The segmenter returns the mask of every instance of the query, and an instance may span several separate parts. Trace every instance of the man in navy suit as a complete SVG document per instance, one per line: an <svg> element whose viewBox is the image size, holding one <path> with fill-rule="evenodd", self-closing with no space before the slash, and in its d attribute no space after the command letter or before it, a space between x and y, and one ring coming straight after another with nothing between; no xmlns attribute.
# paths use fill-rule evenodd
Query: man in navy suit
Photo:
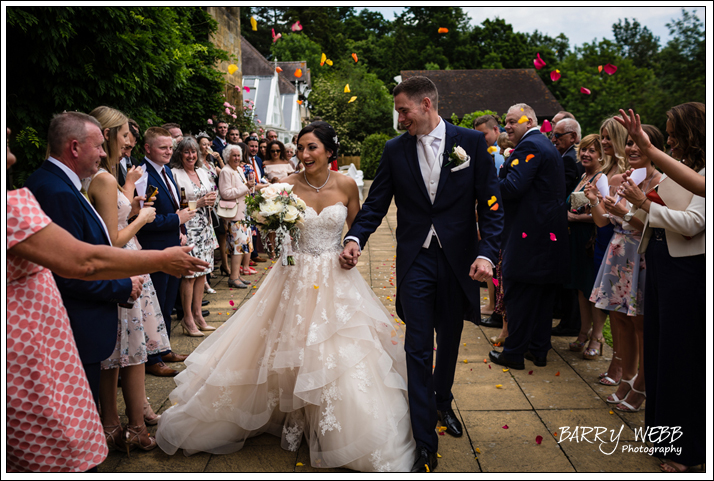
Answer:
<svg viewBox="0 0 714 481"><path fill-rule="evenodd" d="M399 121L408 132L386 143L369 195L346 237L340 264L345 268L352 268L357 262L361 248L380 224L394 197L397 207L397 312L406 324L405 348L407 361L409 406L413 433L418 448L412 472L422 472L436 468L438 440L435 428L439 418L450 435L462 436L462 426L451 407L453 382L464 318L474 321L480 318L480 297L479 282L491 278L494 260L498 259L499 239L503 225L503 213L495 170L483 133L446 124L438 114L438 93L435 85L427 77L412 77L397 85L393 93ZM432 372L434 330L438 346L435 367ZM477 201L481 241L478 240L475 213Z"/></svg>
<svg viewBox="0 0 714 481"><path fill-rule="evenodd" d="M180 210L180 195L170 169L167 166L173 153L171 133L159 127L151 127L144 133L146 155L143 166L148 175L148 183L159 188L153 207L157 210L154 222L147 224L137 233L137 238L144 249L162 249L182 244L180 228L189 220L195 216L197 211L186 209ZM164 272L153 272L151 276L169 336L171 332L171 312L178 294L180 280ZM163 362L180 362L186 359L187 355L181 355L170 351L159 355L149 356L146 365L146 372L159 376L174 376L179 372L168 367Z"/></svg>
<svg viewBox="0 0 714 481"><path fill-rule="evenodd" d="M221 156L224 149L227 144L226 138L228 130L228 123L224 121L220 121L217 125L216 130L216 136L212 142L212 150L219 153Z"/></svg>
<svg viewBox="0 0 714 481"><path fill-rule="evenodd" d="M90 177L97 173L101 158L106 156L102 146L104 139L99 122L91 116L77 112L66 112L55 116L51 122L48 134L50 157L27 180L25 186L29 188L52 221L69 232L77 239L96 245L112 245L106 225L81 191L80 179ZM78 351L85 370L94 399L98 406L100 363L112 354L117 340L118 303L133 302L141 293L144 276L108 281L87 281L64 278L54 274L55 279L67 311Z"/></svg>
<svg viewBox="0 0 714 481"><path fill-rule="evenodd" d="M527 104L516 104L509 109L506 118L506 131L515 148L504 167L505 173L499 181L505 214L502 272L509 333L502 352L492 351L488 354L494 363L516 369L524 369L524 357L543 367L550 344L553 306L557 289L569 276L569 257L564 169L562 157L550 141L540 133L535 112Z"/></svg>

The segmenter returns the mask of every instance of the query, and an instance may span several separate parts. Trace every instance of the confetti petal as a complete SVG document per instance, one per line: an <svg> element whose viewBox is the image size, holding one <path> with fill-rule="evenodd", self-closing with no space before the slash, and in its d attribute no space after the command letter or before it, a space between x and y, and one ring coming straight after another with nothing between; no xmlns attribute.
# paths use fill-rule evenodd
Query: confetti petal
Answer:
<svg viewBox="0 0 714 481"><path fill-rule="evenodd" d="M315 288L313 289L317 289L320 287L317 285L312 286Z"/></svg>
<svg viewBox="0 0 714 481"><path fill-rule="evenodd" d="M487 203L488 205L489 206L493 205L497 200L496 196L492 196L488 201Z"/></svg>
<svg viewBox="0 0 714 481"><path fill-rule="evenodd" d="M580 92L580 93L588 95L592 94L590 93L592 92L588 89L584 87L581 87Z"/></svg>
<svg viewBox="0 0 714 481"><path fill-rule="evenodd" d="M356 64L358 61L358 57L356 53L352 53L352 57L354 60Z"/></svg>
<svg viewBox="0 0 714 481"><path fill-rule="evenodd" d="M350 84L346 84L344 88L344 93L350 93L351 91L349 85Z"/></svg>
<svg viewBox="0 0 714 481"><path fill-rule="evenodd" d="M494 146L489 146L487 150L489 154L493 155L497 150L498 152L498 148Z"/></svg>
<svg viewBox="0 0 714 481"><path fill-rule="evenodd" d="M428 464L425 464L425 468L427 473L431 472L430 471ZM441 433L442 435L444 434L442 433Z"/></svg>
<svg viewBox="0 0 714 481"><path fill-rule="evenodd" d="M304 464L300 462L299 462L295 464L297 465L295 466L299 467L304 466Z"/></svg>
<svg viewBox="0 0 714 481"><path fill-rule="evenodd" d="M322 53L321 55L320 66L323 66L327 58L325 53Z"/></svg>
<svg viewBox="0 0 714 481"><path fill-rule="evenodd" d="M526 157L525 162L530 162L528 161L535 157L535 155L533 154L528 154Z"/></svg>
<svg viewBox="0 0 714 481"><path fill-rule="evenodd" d="M256 20L252 15L250 19L251 28L253 31L257 31L257 22Z"/></svg>
<svg viewBox="0 0 714 481"><path fill-rule="evenodd" d="M539 435L535 438L536 444L540 445L542 443L543 437Z"/></svg>
<svg viewBox="0 0 714 481"><path fill-rule="evenodd" d="M391 341L393 345L397 345L399 343L395 340L393 340Z"/></svg>
<svg viewBox="0 0 714 481"><path fill-rule="evenodd" d="M274 44L278 39L279 39L283 36L281 35L283 34L279 33L276 35L274 28L271 29L272 35L272 40Z"/></svg>
<svg viewBox="0 0 714 481"><path fill-rule="evenodd" d="M444 34L449 32L448 28L447 28L441 27L443 28L439 28L438 31L439 34Z"/></svg>
<svg viewBox="0 0 714 481"><path fill-rule="evenodd" d="M603 69L608 75L612 75L616 72L618 67L612 64L609 64L609 63L605 65Z"/></svg>
<svg viewBox="0 0 714 481"><path fill-rule="evenodd" d="M232 75L238 70L238 69L237 65L233 64L230 64L227 69L229 74Z"/></svg>
<svg viewBox="0 0 714 481"><path fill-rule="evenodd" d="M502 429L509 429L508 425L507 424L503 426Z"/></svg>
<svg viewBox="0 0 714 481"><path fill-rule="evenodd" d="M488 365L489 369L493 369L492 368L490 364Z"/></svg>
<svg viewBox="0 0 714 481"><path fill-rule="evenodd" d="M526 238L527 236L527 235L524 231L522 234L522 238Z"/></svg>
<svg viewBox="0 0 714 481"><path fill-rule="evenodd" d="M598 68L599 73L601 73L603 69L603 66L601 65L599 65Z"/></svg>
<svg viewBox="0 0 714 481"><path fill-rule="evenodd" d="M526 123L527 123L529 119L528 118L526 115L523 115L518 121L519 124Z"/></svg>
<svg viewBox="0 0 714 481"><path fill-rule="evenodd" d="M463 362L465 363L468 363L468 360L466 359L465 358Z"/></svg>
<svg viewBox="0 0 714 481"><path fill-rule="evenodd" d="M357 96L352 96L348 102L349 103L350 103L354 102L357 98Z"/></svg>
<svg viewBox="0 0 714 481"><path fill-rule="evenodd" d="M483 362L486 363L487 363L487 359L484 359Z"/></svg>
<svg viewBox="0 0 714 481"><path fill-rule="evenodd" d="M326 63L328 66L332 66L333 65L333 61L329 59L328 60L327 58Z"/></svg>
<svg viewBox="0 0 714 481"><path fill-rule="evenodd" d="M546 65L545 61L542 60L539 53L537 53L537 58L533 61L536 69L539 70L545 66Z"/></svg>
<svg viewBox="0 0 714 481"><path fill-rule="evenodd" d="M560 79L561 76L560 71L556 69L550 73L550 77L553 82L555 82Z"/></svg>
<svg viewBox="0 0 714 481"><path fill-rule="evenodd" d="M514 167L518 165L519 164L519 160L518 159L514 159L511 163L511 166Z"/></svg>
<svg viewBox="0 0 714 481"><path fill-rule="evenodd" d="M532 369L531 371L528 372L529 375L532 375L533 373Z"/></svg>
<svg viewBox="0 0 714 481"><path fill-rule="evenodd" d="M560 376L560 372L558 372L560 371L556 372L555 376Z"/></svg>
<svg viewBox="0 0 714 481"><path fill-rule="evenodd" d="M492 211L497 211L499 206L499 204L497 203L493 205L490 209Z"/></svg>
<svg viewBox="0 0 714 481"><path fill-rule="evenodd" d="M437 428L438 432L443 432L447 430L447 427L445 426L438 426Z"/></svg>
<svg viewBox="0 0 714 481"><path fill-rule="evenodd" d="M552 130L552 126L549 120L544 120L543 124L541 127L540 131L543 133L551 132Z"/></svg>
<svg viewBox="0 0 714 481"><path fill-rule="evenodd" d="M503 388L502 387L502 386L501 384L497 384L495 387L499 389Z"/></svg>
<svg viewBox="0 0 714 481"><path fill-rule="evenodd" d="M233 300L229 300L229 304L232 306L236 305L235 304Z"/></svg>
<svg viewBox="0 0 714 481"><path fill-rule="evenodd" d="M275 68L275 70L279 73L280 73L284 70L282 68L278 66L278 67Z"/></svg>
<svg viewBox="0 0 714 481"><path fill-rule="evenodd" d="M303 101L301 100L297 100L297 103L300 105L304 104L303 103ZM266 269L267 271L267 268Z"/></svg>
<svg viewBox="0 0 714 481"><path fill-rule="evenodd" d="M502 371L505 372L509 372L509 369L507 368L503 368Z"/></svg>
<svg viewBox="0 0 714 481"><path fill-rule="evenodd" d="M553 241L557 241L556 237L554 233L550 233L550 240Z"/></svg>
<svg viewBox="0 0 714 481"><path fill-rule="evenodd" d="M437 458L442 458L442 456L441 455L437 453Z"/></svg>
<svg viewBox="0 0 714 481"><path fill-rule="evenodd" d="M481 454L481 452L479 448L475 448L475 450L477 454Z"/></svg>
<svg viewBox="0 0 714 481"><path fill-rule="evenodd" d="M246 86L244 86L243 88L248 94L250 91L250 87Z"/></svg>
<svg viewBox="0 0 714 481"><path fill-rule="evenodd" d="M298 19L291 27L291 30L294 32L301 31L303 28Z"/></svg>
<svg viewBox="0 0 714 481"><path fill-rule="evenodd" d="M493 278L492 281L495 287L498 287L499 283L498 279Z"/></svg>
<svg viewBox="0 0 714 481"><path fill-rule="evenodd" d="M610 415L613 415L614 413L611 409L609 412Z"/></svg>
<svg viewBox="0 0 714 481"><path fill-rule="evenodd" d="M294 75L297 78L301 78L303 74L302 69L299 68L295 70Z"/></svg>

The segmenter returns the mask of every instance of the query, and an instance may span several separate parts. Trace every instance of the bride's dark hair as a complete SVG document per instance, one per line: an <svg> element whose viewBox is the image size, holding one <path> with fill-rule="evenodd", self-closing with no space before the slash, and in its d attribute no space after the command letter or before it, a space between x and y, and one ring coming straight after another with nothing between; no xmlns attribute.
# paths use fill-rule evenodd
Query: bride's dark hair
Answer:
<svg viewBox="0 0 714 481"><path fill-rule="evenodd" d="M315 121L305 127L299 132L297 141L298 143L302 136L309 133L313 133L323 145L325 149L331 151L332 153L328 160L329 162L336 160L338 155L339 144L337 134L331 125L323 121Z"/></svg>

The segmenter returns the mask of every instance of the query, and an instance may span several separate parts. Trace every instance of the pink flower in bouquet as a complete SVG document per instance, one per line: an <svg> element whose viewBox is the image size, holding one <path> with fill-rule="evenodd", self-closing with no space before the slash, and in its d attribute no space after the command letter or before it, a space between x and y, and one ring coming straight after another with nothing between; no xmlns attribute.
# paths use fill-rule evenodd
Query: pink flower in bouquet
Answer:
<svg viewBox="0 0 714 481"><path fill-rule="evenodd" d="M213 120L209 118L210 119L207 119L208 126L209 125L213 125Z"/></svg>

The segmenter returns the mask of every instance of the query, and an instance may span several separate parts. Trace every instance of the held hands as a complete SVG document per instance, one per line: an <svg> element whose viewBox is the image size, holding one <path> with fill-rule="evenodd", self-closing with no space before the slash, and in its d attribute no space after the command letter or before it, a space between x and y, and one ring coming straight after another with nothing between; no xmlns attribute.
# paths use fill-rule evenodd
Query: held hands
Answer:
<svg viewBox="0 0 714 481"><path fill-rule="evenodd" d="M492 278L493 274L491 263L486 259L481 258L477 258L471 266L470 270L469 275L473 280L481 282Z"/></svg>
<svg viewBox="0 0 714 481"><path fill-rule="evenodd" d="M179 216L180 224L184 224L195 216L197 212L196 210L192 211L187 208L186 209L178 210L177 209L176 214Z"/></svg>
<svg viewBox="0 0 714 481"><path fill-rule="evenodd" d="M344 269L348 270L351 269L357 265L358 259L361 254L360 248L356 242L350 240L345 246L342 252L339 257L340 266Z"/></svg>
<svg viewBox="0 0 714 481"><path fill-rule="evenodd" d="M140 276L134 276L130 278L132 285L132 290L130 296L133 301L136 301L141 294L143 286L144 280L144 275Z"/></svg>
<svg viewBox="0 0 714 481"><path fill-rule="evenodd" d="M163 253L167 256L161 270L175 277L192 275L196 272L201 272L208 268L209 264L196 257L190 256L188 253L192 250L194 246L178 246L165 249Z"/></svg>

